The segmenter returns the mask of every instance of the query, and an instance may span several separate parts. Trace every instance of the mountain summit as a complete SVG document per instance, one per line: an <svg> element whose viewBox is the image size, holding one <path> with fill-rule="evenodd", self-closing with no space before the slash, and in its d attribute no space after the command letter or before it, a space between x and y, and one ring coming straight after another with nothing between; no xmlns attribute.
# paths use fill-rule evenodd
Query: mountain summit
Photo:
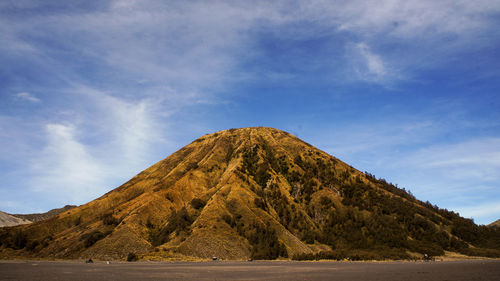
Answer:
<svg viewBox="0 0 500 281"><path fill-rule="evenodd" d="M294 258L411 258L425 254L440 255L446 250L468 254L494 256L499 254L498 232L494 229L478 226L454 213L420 201L404 190L371 175L359 171L288 133L270 128L257 127L227 130L203 136L142 172L121 186L95 200L44 221L0 230L0 255L4 257L15 255L27 257L122 259L132 252L143 258L157 259L175 257L186 259L190 257L207 258L214 256L225 259L244 259L250 257L257 259Z"/></svg>

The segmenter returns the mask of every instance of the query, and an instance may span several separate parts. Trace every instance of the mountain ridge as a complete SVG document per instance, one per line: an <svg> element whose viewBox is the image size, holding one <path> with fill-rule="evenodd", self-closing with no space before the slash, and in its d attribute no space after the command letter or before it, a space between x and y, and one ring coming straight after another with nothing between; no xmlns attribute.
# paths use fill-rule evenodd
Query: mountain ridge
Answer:
<svg viewBox="0 0 500 281"><path fill-rule="evenodd" d="M500 227L500 219L497 220L487 225L489 227Z"/></svg>
<svg viewBox="0 0 500 281"><path fill-rule="evenodd" d="M0 211L0 227L5 227L31 223L31 221L25 219L19 218L10 214Z"/></svg>
<svg viewBox="0 0 500 281"><path fill-rule="evenodd" d="M498 232L481 227L455 213L437 208L428 202L421 202L406 191L368 173L364 173L286 132L267 127L253 127L226 130L202 136L137 175L119 187L86 204L59 214L53 218L27 226L21 226L0 232L0 257L14 254L31 257L70 258L98 257L104 259L123 259L131 252L145 259L192 258L208 258L215 256L225 259L245 259L250 257L258 259L293 258L299 259L356 257L360 259L417 258L424 254L441 255L446 250L472 255L499 256Z"/></svg>
<svg viewBox="0 0 500 281"><path fill-rule="evenodd" d="M78 207L75 205L66 205L64 206L65 207L52 209L46 212L42 213L19 214L11 214L12 216L31 221L32 222L36 222L48 219L60 213L64 212L73 208Z"/></svg>
<svg viewBox="0 0 500 281"><path fill-rule="evenodd" d="M26 224L40 221L48 219L58 214L71 209L77 207L76 205L65 205L65 207L52 209L48 211L43 213L21 214L11 214L4 212L0 211L0 227L9 226L14 226L22 224Z"/></svg>

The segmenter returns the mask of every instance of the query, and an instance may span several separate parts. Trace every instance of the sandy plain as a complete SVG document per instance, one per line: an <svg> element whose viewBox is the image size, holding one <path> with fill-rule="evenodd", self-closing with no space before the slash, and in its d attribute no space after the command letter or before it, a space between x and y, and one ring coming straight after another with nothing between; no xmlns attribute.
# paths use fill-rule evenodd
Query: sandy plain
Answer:
<svg viewBox="0 0 500 281"><path fill-rule="evenodd" d="M102 261L87 264L82 261L0 261L0 280L69 280L73 281L84 280L202 280L339 280L348 281L352 280L417 281L427 280L432 281L486 280L491 281L500 280L500 260L461 260L459 261L422 262L403 261L399 262L332 262L328 261L312 262L278 261L235 262L231 261L190 262L112 262L108 264Z"/></svg>

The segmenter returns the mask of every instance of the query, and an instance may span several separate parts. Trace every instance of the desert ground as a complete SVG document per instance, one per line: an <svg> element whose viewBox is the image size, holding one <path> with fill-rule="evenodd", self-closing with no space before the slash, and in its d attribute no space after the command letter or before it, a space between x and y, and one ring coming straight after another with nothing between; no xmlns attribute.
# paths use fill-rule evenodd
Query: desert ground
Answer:
<svg viewBox="0 0 500 281"><path fill-rule="evenodd" d="M201 280L341 280L345 281L354 280L369 280L398 281L447 280L451 281L468 280L500 280L500 260L463 260L461 261L424 262L303 262L281 261L227 262L223 261L201 262L137 262L133 263L119 262L106 263L101 261L90 264L77 261L0 261L0 280L69 280L73 281L84 280Z"/></svg>

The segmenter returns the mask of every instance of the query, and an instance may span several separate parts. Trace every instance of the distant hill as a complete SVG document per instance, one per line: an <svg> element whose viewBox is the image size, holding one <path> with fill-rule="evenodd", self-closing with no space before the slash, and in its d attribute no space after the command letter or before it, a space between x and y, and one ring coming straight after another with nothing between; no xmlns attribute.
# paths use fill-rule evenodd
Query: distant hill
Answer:
<svg viewBox="0 0 500 281"><path fill-rule="evenodd" d="M4 212L0 211L0 227L13 226L23 224L27 224L32 222L30 221L25 219L19 218Z"/></svg>
<svg viewBox="0 0 500 281"><path fill-rule="evenodd" d="M22 224L26 224L40 221L48 219L58 214L76 207L75 205L67 205L62 208L54 209L44 213L24 214L10 214L0 211L0 227L9 226L13 226Z"/></svg>
<svg viewBox="0 0 500 281"><path fill-rule="evenodd" d="M360 171L288 133L276 129L259 127L227 130L203 136L140 173L124 184L95 200L37 223L0 229L0 257L7 258L14 256L41 258L78 258L125 259L130 252L144 259L161 259L176 258L185 259L218 257L224 259L274 259L278 258L311 259L325 258L334 259L402 259L443 254L445 250L469 255L500 256L500 232L495 228L479 226L457 214L419 200L406 191L368 173Z"/></svg>
<svg viewBox="0 0 500 281"><path fill-rule="evenodd" d="M50 211L44 213L24 214L12 214L12 216L31 221L32 222L36 222L48 219L63 212L67 211L76 207L75 205L66 205L65 207L50 210Z"/></svg>

